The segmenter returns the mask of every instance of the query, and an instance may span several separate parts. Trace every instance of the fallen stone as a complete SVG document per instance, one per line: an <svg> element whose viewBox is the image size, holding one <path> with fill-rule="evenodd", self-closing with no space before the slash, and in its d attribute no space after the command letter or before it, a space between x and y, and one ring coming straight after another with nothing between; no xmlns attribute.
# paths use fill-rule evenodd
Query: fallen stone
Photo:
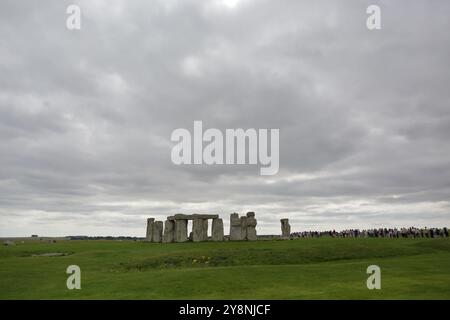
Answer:
<svg viewBox="0 0 450 320"><path fill-rule="evenodd" d="M65 256L69 254L67 253L60 253L57 252L53 253L48 253L38 254L34 254L31 256L36 257L50 257L61 256Z"/></svg>

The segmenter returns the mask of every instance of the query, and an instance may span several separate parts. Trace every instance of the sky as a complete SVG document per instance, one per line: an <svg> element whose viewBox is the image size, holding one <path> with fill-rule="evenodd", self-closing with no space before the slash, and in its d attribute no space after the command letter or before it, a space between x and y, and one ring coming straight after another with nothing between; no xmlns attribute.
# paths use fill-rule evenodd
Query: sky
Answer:
<svg viewBox="0 0 450 320"><path fill-rule="evenodd" d="M353 1L245 0L109 0L33 1L1 0L0 5L0 236L128 235L144 237L147 217L161 220L176 213L197 213L220 214L228 234L230 212L256 212L258 234L281 234L280 218L289 218L292 231L415 226L450 227L450 41L448 37L450 2L446 0ZM277 175L261 176L258 165L174 165L171 160L171 133L179 127L192 131L194 120L202 120L204 128L279 128L280 167ZM368 30L366 9L371 3L381 7L381 30ZM67 8L72 3L81 8L81 30L66 29Z"/></svg>

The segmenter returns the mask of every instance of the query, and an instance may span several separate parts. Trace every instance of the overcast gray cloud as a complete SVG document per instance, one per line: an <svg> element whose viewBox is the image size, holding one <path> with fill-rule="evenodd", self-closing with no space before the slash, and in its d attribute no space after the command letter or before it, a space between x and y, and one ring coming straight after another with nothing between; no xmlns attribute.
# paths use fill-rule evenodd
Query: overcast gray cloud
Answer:
<svg viewBox="0 0 450 320"><path fill-rule="evenodd" d="M294 230L390 226L450 226L450 74L449 70L450 44L448 40L450 1L312 1L264 0L58 1L54 0L34 1L1 0L0 8L0 236L39 234L46 235L88 234L93 235L144 235L146 217L162 218L173 213L219 213L227 226L230 212L256 211L259 233L280 233L279 218L289 217ZM193 129L193 120L202 120L205 128L280 128L280 172L274 176L260 176L257 166L174 166L170 160L172 131L177 128ZM73 2L82 9L82 28L78 32L66 29L66 7ZM370 31L366 28L366 7L377 3L382 9L382 30Z"/></svg>

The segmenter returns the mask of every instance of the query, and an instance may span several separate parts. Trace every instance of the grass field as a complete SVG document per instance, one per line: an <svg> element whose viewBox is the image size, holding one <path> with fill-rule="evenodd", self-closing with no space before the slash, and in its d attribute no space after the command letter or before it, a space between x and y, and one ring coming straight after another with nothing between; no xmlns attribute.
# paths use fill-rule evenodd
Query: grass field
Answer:
<svg viewBox="0 0 450 320"><path fill-rule="evenodd" d="M179 243L161 244L127 241L60 241L56 243L45 243L37 241L26 241L13 246L1 246L0 251L0 299L260 299L450 299L450 239L343 239L321 238L284 241ZM373 263L381 267L382 290L368 290L366 286L366 267ZM66 286L66 267L73 264L81 267L81 290L68 290ZM64 256L35 256L53 252L68 253Z"/></svg>

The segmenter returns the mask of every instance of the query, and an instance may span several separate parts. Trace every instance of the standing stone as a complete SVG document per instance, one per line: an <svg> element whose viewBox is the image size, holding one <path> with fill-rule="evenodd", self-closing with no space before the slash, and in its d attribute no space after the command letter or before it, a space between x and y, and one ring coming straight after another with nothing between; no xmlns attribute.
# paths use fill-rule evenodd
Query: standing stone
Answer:
<svg viewBox="0 0 450 320"><path fill-rule="evenodd" d="M224 233L223 220L219 218L215 219L213 219L212 224L212 240L215 241L223 241L224 239Z"/></svg>
<svg viewBox="0 0 450 320"><path fill-rule="evenodd" d="M207 231L207 219L206 222L206 231L205 228L205 224L203 219L195 219L193 220L192 229L193 235L192 240L195 242L205 241L205 234Z"/></svg>
<svg viewBox="0 0 450 320"><path fill-rule="evenodd" d="M155 221L153 225L153 229L152 242L157 242L155 243L162 242L163 230L163 222L161 221Z"/></svg>
<svg viewBox="0 0 450 320"><path fill-rule="evenodd" d="M174 236L175 222L172 220L166 220L164 224L164 231L163 242L168 243L174 242Z"/></svg>
<svg viewBox="0 0 450 320"><path fill-rule="evenodd" d="M289 219L282 219L280 220L281 224L281 229L282 233L281 237L284 239L289 239L290 237L291 228L289 223Z"/></svg>
<svg viewBox="0 0 450 320"><path fill-rule="evenodd" d="M187 220L175 220L175 241L178 242L185 242L188 240L187 233Z"/></svg>
<svg viewBox="0 0 450 320"><path fill-rule="evenodd" d="M256 229L257 222L255 218L255 213L253 212L248 212L247 215L246 223L247 225L246 236L247 234L247 240L251 241L255 241L257 240L257 236Z"/></svg>
<svg viewBox="0 0 450 320"><path fill-rule="evenodd" d="M152 218L148 218L147 221L146 237L146 241L152 241L153 230L154 220L156 219Z"/></svg>
<svg viewBox="0 0 450 320"><path fill-rule="evenodd" d="M238 240L247 240L247 218L246 216L242 216L241 218L240 216L240 227L241 225L240 232L240 239Z"/></svg>
<svg viewBox="0 0 450 320"><path fill-rule="evenodd" d="M241 222L239 218L239 214L237 213L232 213L230 216L230 229L229 240L241 240Z"/></svg>
<svg viewBox="0 0 450 320"><path fill-rule="evenodd" d="M207 241L208 239L208 219L203 219L203 241Z"/></svg>

